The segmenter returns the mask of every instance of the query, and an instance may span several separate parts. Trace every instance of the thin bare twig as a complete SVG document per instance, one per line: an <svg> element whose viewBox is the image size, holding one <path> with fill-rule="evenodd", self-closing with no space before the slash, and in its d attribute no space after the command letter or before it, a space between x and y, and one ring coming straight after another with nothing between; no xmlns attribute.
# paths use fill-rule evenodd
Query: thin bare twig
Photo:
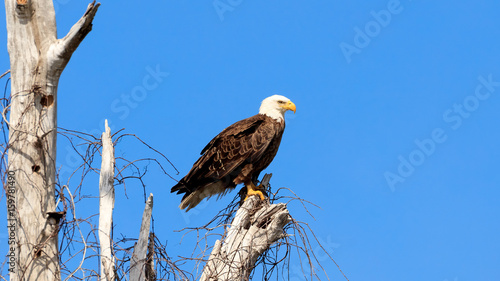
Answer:
<svg viewBox="0 0 500 281"><path fill-rule="evenodd" d="M0 79L4 77L5 76L10 73L10 70L7 70L6 72L1 75L0 74Z"/></svg>
<svg viewBox="0 0 500 281"><path fill-rule="evenodd" d="M322 264L325 261L320 261L313 250L313 245L316 244L322 252L326 253L328 257L337 267L346 280L349 280L343 272L338 264L332 257L321 243L314 232L306 222L302 222L297 220L292 217L291 222L284 227L285 234L284 238L273 244L261 255L255 264L254 270L250 278L259 268L262 273L262 280L269 280L274 277L283 276L290 276L290 261L294 255L300 262L300 268L306 280L322 279L318 274L316 266L324 275L326 280L330 280L326 271ZM208 246L208 242L213 240L214 236L222 240L227 234L227 229L233 219L236 212L241 204L242 197L239 193L233 199L229 205L218 213L207 223L198 227L188 227L177 231L184 232L183 236L195 234L197 243L194 247L190 257L181 257L187 261L194 261L196 273L206 263L213 248L212 246ZM294 192L287 188L282 187L273 193L269 184L266 192L270 195L269 200L272 204L285 199L287 204L298 201L307 214L314 218L306 205L310 205L320 208L312 203L304 199L297 196ZM242 188L241 193L245 193L246 188ZM263 178L262 184L266 187L266 183ZM304 257L308 264L302 263Z"/></svg>

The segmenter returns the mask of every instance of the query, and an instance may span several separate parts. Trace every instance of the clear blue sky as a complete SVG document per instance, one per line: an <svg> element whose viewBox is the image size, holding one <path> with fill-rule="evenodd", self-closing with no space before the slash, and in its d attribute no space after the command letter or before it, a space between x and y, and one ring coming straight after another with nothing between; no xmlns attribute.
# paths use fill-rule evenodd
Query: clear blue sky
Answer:
<svg viewBox="0 0 500 281"><path fill-rule="evenodd" d="M59 123L61 127L95 133L104 119L109 119L114 131L124 127L167 155L180 171L177 180L187 172L206 143L226 126L256 113L262 99L273 94L285 95L297 104L297 114L287 114L287 126L278 155L267 171L274 173L271 184L275 187L286 186L323 209L311 209L316 221L311 220L297 203L289 205L291 214L308 222L351 281L437 281L500 280L500 175L499 171L500 71L500 3L493 1L455 1L395 0L354 1L234 1L229 10L217 13L212 1L161 1L138 4L121 1L103 1L95 19L93 29L73 56L62 76L59 87ZM146 190L155 194L155 232L165 241L172 256L191 254L190 239L179 245L180 235L172 230L204 224L230 201L233 194L218 201L212 200L187 217L176 208L181 198L168 192L175 182L152 167ZM136 237L144 204L141 187L132 184L127 187L128 200L121 189L117 190L115 233ZM85 11L86 1L56 0L59 36L63 36ZM117 154L131 158L146 154L145 148L134 142L122 142L117 148ZM0 24L0 73L9 68L4 19ZM59 166L74 168L67 144L61 140L58 152ZM343 280L334 264L326 260L322 263L333 280ZM97 195L97 179L91 179L84 187L86 194ZM6 247L6 233L4 229L0 234L1 249ZM291 273L290 280L303 280L299 275ZM95 200L85 212L95 212ZM5 218L5 210L2 206L0 216Z"/></svg>

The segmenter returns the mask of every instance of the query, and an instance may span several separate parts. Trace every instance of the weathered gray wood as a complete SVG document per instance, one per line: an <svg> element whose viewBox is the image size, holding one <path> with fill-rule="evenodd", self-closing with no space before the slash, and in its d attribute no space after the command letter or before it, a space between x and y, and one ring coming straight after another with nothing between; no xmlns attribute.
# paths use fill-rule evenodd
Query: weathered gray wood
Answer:
<svg viewBox="0 0 500 281"><path fill-rule="evenodd" d="M217 240L212 250L211 254L202 274L200 281L217 280L248 280L249 276L252 271L259 256L275 242L284 237L284 226L291 220L285 204L276 204L270 205L266 202L262 202L257 196L250 196L238 210L228 231L226 236L223 241ZM263 185L265 186L270 177L266 175Z"/></svg>
<svg viewBox="0 0 500 281"><path fill-rule="evenodd" d="M145 272L145 276L147 281L156 281L155 262L155 235L152 231L149 234L148 248L148 252L146 258Z"/></svg>
<svg viewBox="0 0 500 281"><path fill-rule="evenodd" d="M146 257L147 252L150 229L150 225L152 213L153 205L153 194L151 193L148 198L145 207L143 214L139 237L139 238L134 248L134 251L131 260L131 265L129 277L130 277L130 281L141 281L146 280L145 272L147 260Z"/></svg>
<svg viewBox="0 0 500 281"><path fill-rule="evenodd" d="M105 122L105 131L102 135L102 160L100 173L99 192L99 206L99 238L101 253L101 273L100 280L105 281L113 281L116 279L115 274L115 264L113 256L112 239L111 235L112 221L115 197L114 184L114 171L115 165L114 149L112 141L110 129L107 120Z"/></svg>
<svg viewBox="0 0 500 281"><path fill-rule="evenodd" d="M60 75L70 59L72 54L91 29L91 24L99 4L91 3L82 18L63 39L57 40L55 15L52 0L5 0L9 56L11 65L11 96L9 130L8 168L11 173L15 173L15 202L16 244L11 246L16 256L15 266L11 267L10 280L60 280L60 272L58 252L58 236L60 215L57 215L55 203L55 178L57 111L57 88Z"/></svg>

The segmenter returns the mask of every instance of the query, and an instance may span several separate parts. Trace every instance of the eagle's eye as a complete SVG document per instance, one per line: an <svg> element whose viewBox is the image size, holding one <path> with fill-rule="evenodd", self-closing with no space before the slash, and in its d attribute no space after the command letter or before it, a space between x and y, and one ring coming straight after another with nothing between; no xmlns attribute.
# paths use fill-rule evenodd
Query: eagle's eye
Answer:
<svg viewBox="0 0 500 281"><path fill-rule="evenodd" d="M278 103L281 104L285 104L285 101L279 100Z"/></svg>

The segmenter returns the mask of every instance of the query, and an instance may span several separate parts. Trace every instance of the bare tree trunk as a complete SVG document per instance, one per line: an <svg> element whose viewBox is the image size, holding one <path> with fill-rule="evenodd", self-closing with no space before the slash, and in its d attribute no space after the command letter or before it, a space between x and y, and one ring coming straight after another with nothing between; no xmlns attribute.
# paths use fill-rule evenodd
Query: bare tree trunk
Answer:
<svg viewBox="0 0 500 281"><path fill-rule="evenodd" d="M60 215L56 214L55 197L55 174L57 122L57 88L60 75L78 46L91 29L93 19L99 5L94 3L89 5L84 15L72 28L64 38L57 40L55 16L52 0L5 0L8 40L8 49L10 57L12 79L9 130L8 168L14 192L12 196L14 204L8 207L9 223L13 223L16 243L10 245L9 254L13 253L15 261L10 266L10 280L60 280L60 271L58 249L58 235Z"/></svg>
<svg viewBox="0 0 500 281"><path fill-rule="evenodd" d="M133 254L131 260L130 272L129 276L131 281L139 281L146 280L147 259L148 240L150 232L150 227L153 205L153 194L151 193L148 198L144 209L140 231L139 238L134 248ZM154 243L154 241L149 241L149 243Z"/></svg>
<svg viewBox="0 0 500 281"><path fill-rule="evenodd" d="M107 120L105 122L105 131L102 135L102 161L100 173L100 180L99 189L100 193L99 200L100 204L99 215L99 237L101 252L101 280L106 281L112 281L116 280L115 273L115 264L112 251L113 251L111 233L113 213L115 197L114 186L114 172L115 164L114 149L112 141L110 129Z"/></svg>
<svg viewBox="0 0 500 281"><path fill-rule="evenodd" d="M275 242L284 237L285 234L283 228L290 221L290 217L286 205L282 203L270 205L266 202L262 202L257 196L252 196L244 202L237 212L229 229L226 237L222 240L217 240L208 261L204 268L200 281L223 280L248 280L251 273L259 256Z"/></svg>

